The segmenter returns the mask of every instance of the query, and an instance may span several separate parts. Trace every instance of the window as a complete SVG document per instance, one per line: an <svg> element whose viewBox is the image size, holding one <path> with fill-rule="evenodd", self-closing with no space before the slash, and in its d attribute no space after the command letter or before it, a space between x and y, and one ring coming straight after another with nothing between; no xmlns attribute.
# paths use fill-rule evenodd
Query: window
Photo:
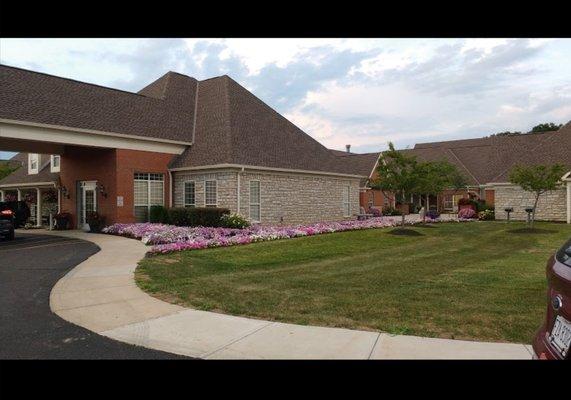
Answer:
<svg viewBox="0 0 571 400"><path fill-rule="evenodd" d="M451 210L454 208L453 205L453 196L451 195L445 195L443 201L443 208L446 210Z"/></svg>
<svg viewBox="0 0 571 400"><path fill-rule="evenodd" d="M134 214L137 222L147 222L149 219L150 207L154 205L164 205L164 179L163 174L149 173L134 173Z"/></svg>
<svg viewBox="0 0 571 400"><path fill-rule="evenodd" d="M260 203L261 203L260 194L260 181L250 181L250 205L249 203L250 211L250 218L252 222L260 222L261 218Z"/></svg>
<svg viewBox="0 0 571 400"><path fill-rule="evenodd" d="M51 161L50 168L51 172L60 172L60 168L61 156L59 155L51 155Z"/></svg>
<svg viewBox="0 0 571 400"><path fill-rule="evenodd" d="M347 186L343 188L343 212L345 217L350 216L351 209L350 200L350 188L351 187Z"/></svg>
<svg viewBox="0 0 571 400"><path fill-rule="evenodd" d="M217 205L217 181L215 180L209 180L205 181L205 206L208 207L216 207Z"/></svg>
<svg viewBox="0 0 571 400"><path fill-rule="evenodd" d="M189 181L184 183L184 206L187 207L195 207L196 205L195 186L195 182L193 181Z"/></svg>
<svg viewBox="0 0 571 400"><path fill-rule="evenodd" d="M37 174L39 170L38 166L39 164L39 155L37 154L32 153L28 154L28 173L31 174Z"/></svg>

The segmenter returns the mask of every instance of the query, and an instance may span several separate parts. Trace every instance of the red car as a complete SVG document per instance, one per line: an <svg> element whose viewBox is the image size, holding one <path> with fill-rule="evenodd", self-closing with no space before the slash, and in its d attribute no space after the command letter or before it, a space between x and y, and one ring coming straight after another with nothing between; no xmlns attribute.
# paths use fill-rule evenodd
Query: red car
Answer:
<svg viewBox="0 0 571 400"><path fill-rule="evenodd" d="M544 323L537 333L533 342L534 358L539 359L569 360L571 351L571 239L549 259L547 266L548 294L548 303L546 317Z"/></svg>

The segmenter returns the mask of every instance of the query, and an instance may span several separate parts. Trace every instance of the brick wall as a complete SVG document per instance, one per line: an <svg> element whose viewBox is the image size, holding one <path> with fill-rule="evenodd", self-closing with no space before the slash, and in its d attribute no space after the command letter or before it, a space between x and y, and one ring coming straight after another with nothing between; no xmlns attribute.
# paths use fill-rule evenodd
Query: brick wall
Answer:
<svg viewBox="0 0 571 400"><path fill-rule="evenodd" d="M99 213L106 218L106 223L123 222L134 222L134 173L138 172L157 173L163 173L165 178L164 185L165 198L163 203L168 206L169 183L168 164L174 155L169 154L131 150L111 149L103 149L67 146L61 158L60 176L62 185L68 189L69 199L63 196L61 198L61 210L73 214L73 227L77 227L77 205L78 197L77 182L82 181L96 181L104 187L107 197L97 191L97 208ZM117 207L117 196L123 196L123 207Z"/></svg>
<svg viewBox="0 0 571 400"><path fill-rule="evenodd" d="M99 213L104 216L108 222L114 222L116 219L116 208L114 204L116 183L116 163L115 150L111 149L102 149L78 147L67 147L64 153L61 157L60 172L61 184L67 188L69 198L61 195L61 211L70 213L73 216L72 223L73 228L77 227L77 207L79 195L77 184L80 181L97 181L104 185L108 194L107 199L98 192L96 200Z"/></svg>
<svg viewBox="0 0 571 400"><path fill-rule="evenodd" d="M174 156L170 154L130 150L124 150L118 149L116 152L116 177L117 187L115 195L112 199L115 205L116 211L116 220L122 222L135 222L134 211L134 173L160 173L164 175L164 195L165 193L164 203L165 207L169 205L169 183L168 164ZM123 207L117 207L117 196L123 196Z"/></svg>
<svg viewBox="0 0 571 400"><path fill-rule="evenodd" d="M351 217L359 212L359 179L292 173L286 173L259 171L247 171L240 174L240 213L249 219L249 180L259 180L261 196L261 222L265 224L280 224L283 217L283 224L292 224L339 220L345 218L343 214L343 187L350 186L350 197ZM237 211L238 174L236 170L198 171L180 171L174 172L174 206L183 206L183 193L184 181L195 180L197 206L204 206L204 179L216 179L218 190L218 206L227 207L233 212Z"/></svg>
<svg viewBox="0 0 571 400"><path fill-rule="evenodd" d="M504 209L512 206L514 210L510 215L510 219L517 220L527 220L527 214L524 208L533 206L534 202L534 195L519 188L514 186L497 186L495 189L495 201L496 219L507 219ZM545 193L540 196L536 212L536 220L559 221L566 221L566 192L565 187L561 189Z"/></svg>

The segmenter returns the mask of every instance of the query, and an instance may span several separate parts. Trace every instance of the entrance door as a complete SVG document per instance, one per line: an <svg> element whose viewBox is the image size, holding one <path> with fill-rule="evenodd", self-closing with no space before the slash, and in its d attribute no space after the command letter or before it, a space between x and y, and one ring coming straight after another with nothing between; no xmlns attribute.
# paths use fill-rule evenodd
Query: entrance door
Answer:
<svg viewBox="0 0 571 400"><path fill-rule="evenodd" d="M82 181L80 184L81 191L80 202L79 224L79 228L85 230L89 229L89 225L87 223L86 218L89 212L97 211L96 190L96 181Z"/></svg>

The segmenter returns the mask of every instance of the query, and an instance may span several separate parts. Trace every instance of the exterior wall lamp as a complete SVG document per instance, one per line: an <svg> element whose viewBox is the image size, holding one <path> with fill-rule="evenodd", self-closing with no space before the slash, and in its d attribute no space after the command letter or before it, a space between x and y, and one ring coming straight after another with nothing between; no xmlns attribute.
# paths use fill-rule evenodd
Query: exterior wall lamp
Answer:
<svg viewBox="0 0 571 400"><path fill-rule="evenodd" d="M70 199L70 195L67 188L65 186L61 186L57 188L61 191L61 193L66 199Z"/></svg>
<svg viewBox="0 0 571 400"><path fill-rule="evenodd" d="M104 185L100 184L102 183L97 182L96 187L97 191L105 198L107 198L108 195L106 190L104 186Z"/></svg>

